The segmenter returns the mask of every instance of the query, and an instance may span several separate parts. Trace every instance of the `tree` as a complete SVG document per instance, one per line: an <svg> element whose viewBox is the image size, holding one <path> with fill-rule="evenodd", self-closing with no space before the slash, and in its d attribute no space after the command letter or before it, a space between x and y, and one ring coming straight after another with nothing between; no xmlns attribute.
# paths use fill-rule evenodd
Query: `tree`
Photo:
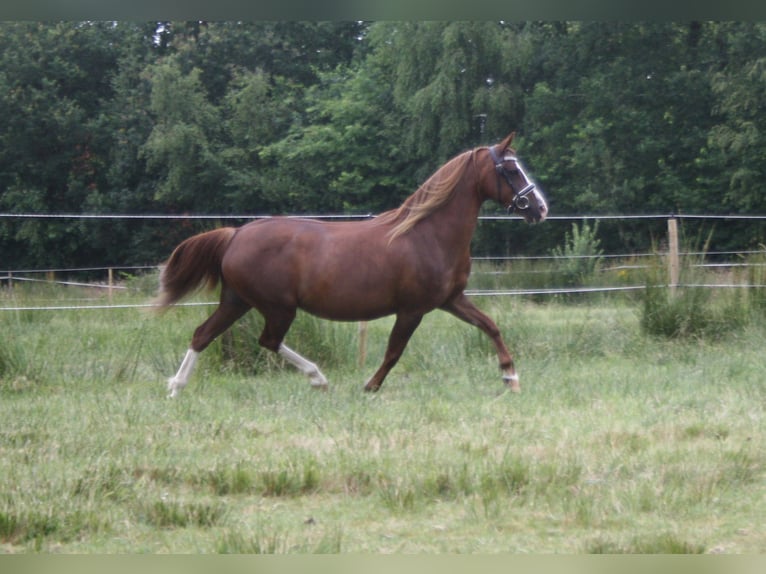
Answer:
<svg viewBox="0 0 766 574"><path fill-rule="evenodd" d="M530 134L530 153L536 156L544 185L567 192L556 195L551 208L564 213L660 213L709 211L713 182L703 180L714 172L703 169L708 133L711 128L716 97L709 80L718 61L716 43L710 39L714 24L641 23L639 24L569 23L563 28L546 29L537 41L554 39L548 48L541 47L541 68L547 70L529 98L525 118L525 131ZM649 248L650 235L628 222L602 227L604 245L616 245L622 250Z"/></svg>
<svg viewBox="0 0 766 574"><path fill-rule="evenodd" d="M726 66L713 77L712 87L717 98L716 114L717 124L710 129L710 145L723 155L721 159L726 167L727 179L722 187L725 191L720 203L730 210L741 213L766 212L766 199L761 190L766 177L766 93L766 25L754 23L734 28L728 38Z"/></svg>
<svg viewBox="0 0 766 574"><path fill-rule="evenodd" d="M157 174L159 179L154 198L173 211L215 212L223 207L220 183L224 177L224 170L218 154L221 119L219 109L209 102L200 80L201 70L196 67L186 74L181 70L176 57L171 56L151 67L148 72L152 86L150 104L150 109L154 116L154 126L143 149L149 170Z"/></svg>
<svg viewBox="0 0 766 574"><path fill-rule="evenodd" d="M99 169L102 159L93 147L94 135L88 128L88 118L95 113L100 103L111 96L109 73L116 63L117 53L113 27L105 23L86 23L80 24L4 23L0 29L0 189L0 210L15 212L78 212L91 189L100 184ZM4 221L0 229L0 246L5 264L10 266L23 263L27 266L76 265L88 255L82 250L83 236L81 223L70 221Z"/></svg>
<svg viewBox="0 0 766 574"><path fill-rule="evenodd" d="M516 80L515 63L520 51L507 49L511 31L498 22L393 22L375 24L370 31L371 51L370 57L385 58L387 71L392 83L393 105L405 116L402 150L414 159L425 163L417 173L422 180L445 160L466 148L505 136L521 120L522 96Z"/></svg>
<svg viewBox="0 0 766 574"><path fill-rule="evenodd" d="M766 26L760 23L701 22L172 22L0 23L0 211L45 213L231 213L340 212L377 213L396 206L446 160L465 149L494 142L516 129L516 145L534 177L547 190L553 213L749 213L766 211L759 185L765 176ZM5 268L98 263L159 261L180 238L210 223L161 226L154 222L100 221L0 220L0 248ZM565 240L565 229L555 224L534 229L503 222L479 225L476 247L484 253L545 253ZM598 238L606 251L649 249L655 230L625 222L602 222ZM717 229L711 249L763 241L763 232L755 228Z"/></svg>

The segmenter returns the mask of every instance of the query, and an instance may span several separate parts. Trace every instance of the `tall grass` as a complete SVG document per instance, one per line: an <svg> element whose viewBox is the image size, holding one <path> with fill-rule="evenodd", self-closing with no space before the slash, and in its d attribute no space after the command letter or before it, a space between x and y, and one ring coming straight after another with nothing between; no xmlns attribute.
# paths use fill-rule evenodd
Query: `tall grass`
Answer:
<svg viewBox="0 0 766 574"><path fill-rule="evenodd" d="M672 288L668 284L668 270L663 259L658 257L650 264L646 273L646 289L642 297L641 326L645 333L668 338L699 337L718 338L742 329L754 317L753 312L758 303L758 289L748 294L744 288L728 288L714 289L703 286L711 280L711 275L702 268L704 256L685 258L681 267L678 287ZM720 282L720 278L713 275L712 282ZM726 277L725 281L733 281L736 277Z"/></svg>
<svg viewBox="0 0 766 574"><path fill-rule="evenodd" d="M749 292L750 300L750 304L754 310L762 315L766 312L766 245L760 245L761 253L756 254L748 257L747 277L748 283L752 286Z"/></svg>
<svg viewBox="0 0 766 574"><path fill-rule="evenodd" d="M341 323L325 321L304 313L300 311L287 336L287 342L300 341L301 352L309 356L324 367L333 368L353 363L359 348L357 337L358 327L356 323ZM235 324L230 330L222 336L220 344L216 348L220 352L227 367L245 373L268 372L271 368L284 368L284 362L273 354L260 348L258 342L264 324L261 316L253 310Z"/></svg>

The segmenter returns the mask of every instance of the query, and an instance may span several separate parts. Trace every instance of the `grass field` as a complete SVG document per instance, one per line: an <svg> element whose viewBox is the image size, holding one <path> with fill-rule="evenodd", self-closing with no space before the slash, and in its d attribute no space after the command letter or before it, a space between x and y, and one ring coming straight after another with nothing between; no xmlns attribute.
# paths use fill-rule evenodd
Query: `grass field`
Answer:
<svg viewBox="0 0 766 574"><path fill-rule="evenodd" d="M522 298L487 298L478 302L496 319L517 359L523 392L504 393L491 345L477 331L438 311L428 316L378 395L364 394L361 387L382 356L391 320L370 323L367 364L357 366L357 325L322 322L302 315L287 341L320 365L330 380L330 392L314 392L302 375L252 347L257 321L243 322L225 345L219 341L203 354L192 382L177 400L166 400L165 379L175 372L194 328L211 309L202 307L177 308L160 318L137 309L0 312L0 550L8 552L379 553L757 553L766 551L766 391L764 347L766 329L754 321L720 339L657 340L641 334L638 302L597 299L587 304L532 303ZM61 290L17 290L0 294L2 305L61 301ZM143 302L148 296L121 295L118 302Z"/></svg>

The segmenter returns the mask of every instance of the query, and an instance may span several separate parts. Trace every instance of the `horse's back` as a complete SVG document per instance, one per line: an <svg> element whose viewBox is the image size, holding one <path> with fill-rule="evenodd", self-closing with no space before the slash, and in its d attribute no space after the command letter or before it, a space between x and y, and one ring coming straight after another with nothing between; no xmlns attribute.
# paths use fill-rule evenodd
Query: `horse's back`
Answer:
<svg viewBox="0 0 766 574"><path fill-rule="evenodd" d="M267 265L279 263L301 269L313 267L318 263L325 265L331 265L338 260L355 257L360 254L382 249L385 245L384 230L366 224L370 222L327 222L311 219L285 218L274 218L252 222L240 228L231 243L228 258L234 261L253 264Z"/></svg>

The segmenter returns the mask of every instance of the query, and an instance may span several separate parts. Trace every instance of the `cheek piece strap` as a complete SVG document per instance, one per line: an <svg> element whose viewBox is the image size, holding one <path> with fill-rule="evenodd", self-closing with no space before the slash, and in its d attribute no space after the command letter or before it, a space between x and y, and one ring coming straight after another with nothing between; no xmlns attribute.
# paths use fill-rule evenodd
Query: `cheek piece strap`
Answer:
<svg viewBox="0 0 766 574"><path fill-rule="evenodd" d="M514 197L508 207L508 212L517 211L523 211L529 208L529 199L528 195L535 189L535 185L528 177L523 168L521 163L515 155L506 156L502 159L498 156L493 147L489 147L489 152L494 163L496 172L505 180L514 192ZM519 191L516 190L509 173L504 164L508 161L513 161L519 173L527 184L526 186ZM500 181L498 178L497 183L497 199L500 200Z"/></svg>

